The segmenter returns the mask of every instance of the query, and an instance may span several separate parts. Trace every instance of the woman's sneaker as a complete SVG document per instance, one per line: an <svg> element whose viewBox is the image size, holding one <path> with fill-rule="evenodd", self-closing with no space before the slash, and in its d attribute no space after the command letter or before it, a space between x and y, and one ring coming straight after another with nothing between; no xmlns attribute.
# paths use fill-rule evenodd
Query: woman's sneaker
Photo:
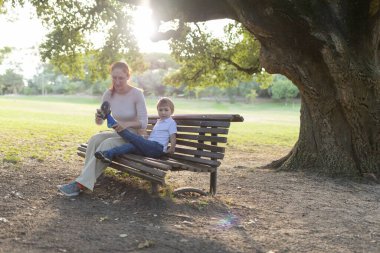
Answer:
<svg viewBox="0 0 380 253"><path fill-rule="evenodd" d="M57 186L59 191L65 195L66 196L70 197L74 196L78 196L82 190L80 188L77 182L73 181L75 182L67 183L69 184L59 185Z"/></svg>
<svg viewBox="0 0 380 253"><path fill-rule="evenodd" d="M104 153L105 152L99 151L98 150L95 154L94 153L95 157L105 163L112 163L112 160L107 157Z"/></svg>

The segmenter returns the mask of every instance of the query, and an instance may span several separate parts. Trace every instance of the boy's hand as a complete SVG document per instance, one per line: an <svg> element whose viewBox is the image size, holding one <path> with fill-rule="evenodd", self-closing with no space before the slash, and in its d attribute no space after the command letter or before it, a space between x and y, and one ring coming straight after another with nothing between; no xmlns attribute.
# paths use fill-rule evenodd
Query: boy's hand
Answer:
<svg viewBox="0 0 380 253"><path fill-rule="evenodd" d="M172 147L168 148L167 153L173 154L175 151L175 147L171 146Z"/></svg>
<svg viewBox="0 0 380 253"><path fill-rule="evenodd" d="M119 132L125 129L125 127L124 127L118 123L117 123L111 127L117 132Z"/></svg>
<svg viewBox="0 0 380 253"><path fill-rule="evenodd" d="M146 139L150 136L148 134L146 130L147 129L138 129L138 131L137 131L139 135L145 138Z"/></svg>

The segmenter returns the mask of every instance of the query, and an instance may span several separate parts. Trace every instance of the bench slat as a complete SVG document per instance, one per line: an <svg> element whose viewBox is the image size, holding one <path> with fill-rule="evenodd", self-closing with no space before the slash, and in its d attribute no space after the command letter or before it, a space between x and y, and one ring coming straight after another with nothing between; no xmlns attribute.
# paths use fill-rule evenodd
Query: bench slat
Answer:
<svg viewBox="0 0 380 253"><path fill-rule="evenodd" d="M198 120L219 121L238 122L243 122L244 118L240 115L236 114L177 114L172 116L175 120L185 119L188 120ZM149 115L148 118L151 119L156 119L159 117L156 115Z"/></svg>
<svg viewBox="0 0 380 253"><path fill-rule="evenodd" d="M203 133L222 134L228 134L228 129L226 128L211 128L197 127L181 126L177 126L177 133L183 132L184 133ZM153 129L153 125L148 125L147 128L148 131Z"/></svg>
<svg viewBox="0 0 380 253"><path fill-rule="evenodd" d="M175 154L168 154L167 156L171 158L187 161L204 164L217 167L218 166L221 164L219 161L213 160L207 160L205 159L188 156L181 155Z"/></svg>
<svg viewBox="0 0 380 253"><path fill-rule="evenodd" d="M116 162L124 164L128 166L133 166L137 165L137 162L142 163L146 165L153 165L156 167L163 168L167 170L171 169L171 166L164 164L156 162L150 161L145 161L147 160L143 157L129 154L130 155L124 155L120 157L115 158L113 162L115 161ZM145 171L154 175L161 177L165 177L166 173L166 172L150 167L145 166L141 164L140 168ZM86 148L87 147L83 147L82 145L76 149L81 152L81 154L77 154L85 158ZM140 157L140 160L135 158ZM123 158L124 156L128 159Z"/></svg>
<svg viewBox="0 0 380 253"><path fill-rule="evenodd" d="M182 126L178 126L177 128L177 132L184 132L199 133L203 133L220 134L228 134L228 131L230 131L226 128L201 128Z"/></svg>
<svg viewBox="0 0 380 253"><path fill-rule="evenodd" d="M134 176L136 176L145 179L156 182L162 185L166 184L165 183L164 179L162 178L155 177L144 173L142 173L136 169L119 164L113 163L109 166L111 167L118 170L126 172Z"/></svg>
<svg viewBox="0 0 380 253"><path fill-rule="evenodd" d="M129 167L123 165L118 163L112 162L109 166L109 167L122 171L127 172L132 175L146 179L150 181L153 181L158 183L162 185L164 184L164 178L161 178L151 175L141 172L133 168ZM85 152L78 151L77 154L82 157L85 158Z"/></svg>
<svg viewBox="0 0 380 253"><path fill-rule="evenodd" d="M181 145L185 146L198 148L213 151L211 152L215 152L224 153L225 151L225 147L216 146L214 145L210 145L202 143L189 141L183 140L178 140L176 141L177 145Z"/></svg>
<svg viewBox="0 0 380 253"><path fill-rule="evenodd" d="M166 173L167 172L161 171L161 170L146 166L140 163L126 159L122 157L117 157L119 158L115 158L115 162L120 163L127 166L131 167L138 168L143 171L162 178L165 177Z"/></svg>
<svg viewBox="0 0 380 253"><path fill-rule="evenodd" d="M213 172L217 170L215 169L217 168L204 165L198 163L194 163L186 161L183 161L181 162L177 160L172 159L168 157L162 157L158 162L164 163L169 165L172 166L172 170L175 171L181 170L185 170L197 172ZM156 160L157 159L151 158L148 159Z"/></svg>
<svg viewBox="0 0 380 253"><path fill-rule="evenodd" d="M187 126L194 126L211 127L223 127L227 128L230 126L230 122L222 121L207 121L189 120L175 120L177 124L177 126L182 126L180 125ZM150 119L148 120L148 124L155 124L156 122L156 120Z"/></svg>
<svg viewBox="0 0 380 253"><path fill-rule="evenodd" d="M194 135L178 133L176 137L179 139L195 140L202 141L216 142L225 143L227 142L227 138L225 137L210 136L200 135Z"/></svg>
<svg viewBox="0 0 380 253"><path fill-rule="evenodd" d="M81 146L76 149L82 152L86 153L86 148L88 147L85 147Z"/></svg>
<svg viewBox="0 0 380 253"><path fill-rule="evenodd" d="M132 154L126 154L121 156L121 157L127 159L147 165L153 166L160 169L165 170L171 170L172 168L172 166L156 161L150 159L146 157L141 156Z"/></svg>
<svg viewBox="0 0 380 253"><path fill-rule="evenodd" d="M193 155L218 159L223 159L224 155L225 154L219 153L211 152L199 150L189 149L178 147L175 148L175 153L179 153Z"/></svg>

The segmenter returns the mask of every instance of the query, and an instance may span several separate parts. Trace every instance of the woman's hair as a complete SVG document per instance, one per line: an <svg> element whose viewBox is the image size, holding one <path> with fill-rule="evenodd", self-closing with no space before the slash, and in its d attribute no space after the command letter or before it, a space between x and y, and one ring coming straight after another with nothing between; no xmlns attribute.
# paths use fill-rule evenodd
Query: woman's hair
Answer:
<svg viewBox="0 0 380 253"><path fill-rule="evenodd" d="M158 107L167 106L171 109L172 113L174 113L174 104L171 99L170 99L167 97L162 97L162 99L161 97L157 103L157 110L158 108Z"/></svg>
<svg viewBox="0 0 380 253"><path fill-rule="evenodd" d="M115 69L121 69L129 78L130 74L130 69L127 63L122 61L119 61L112 63L110 67L110 72L111 72ZM115 91L113 84L113 81L110 88L111 94L111 96L113 96Z"/></svg>

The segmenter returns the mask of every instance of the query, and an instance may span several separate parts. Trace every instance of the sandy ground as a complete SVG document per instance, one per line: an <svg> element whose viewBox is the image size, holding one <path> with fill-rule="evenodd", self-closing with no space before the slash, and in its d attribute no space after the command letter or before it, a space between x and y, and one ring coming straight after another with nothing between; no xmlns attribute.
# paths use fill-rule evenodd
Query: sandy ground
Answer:
<svg viewBox="0 0 380 253"><path fill-rule="evenodd" d="M83 161L78 157L70 163L59 161L39 161L31 160L21 165L2 164L0 170L0 252L183 252L350 252L380 252L380 184L352 182L346 179L333 179L303 173L281 172L257 168L284 154L289 150L284 149L271 152L263 150L254 154L229 150L218 173L218 194L214 197L183 196L176 199L167 193L157 197L150 195L148 185L139 179L107 174L99 179L94 192L87 192L76 198L68 198L57 193L56 185L71 180L79 173ZM208 174L194 173L170 173L168 177L169 186L165 190L182 186L196 186L207 189L209 180Z"/></svg>

